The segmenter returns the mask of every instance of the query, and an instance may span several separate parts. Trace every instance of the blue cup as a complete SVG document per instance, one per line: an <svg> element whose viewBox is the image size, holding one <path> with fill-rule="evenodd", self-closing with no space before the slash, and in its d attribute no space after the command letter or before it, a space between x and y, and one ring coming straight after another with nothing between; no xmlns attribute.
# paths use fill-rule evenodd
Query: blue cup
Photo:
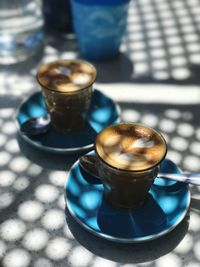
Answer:
<svg viewBox="0 0 200 267"><path fill-rule="evenodd" d="M72 12L72 17L74 29L78 42L80 52L81 56L89 60L94 61L100 61L107 60L113 58L117 56L119 52L119 47L124 33L126 28L126 22L129 4L129 0L71 0Z"/></svg>

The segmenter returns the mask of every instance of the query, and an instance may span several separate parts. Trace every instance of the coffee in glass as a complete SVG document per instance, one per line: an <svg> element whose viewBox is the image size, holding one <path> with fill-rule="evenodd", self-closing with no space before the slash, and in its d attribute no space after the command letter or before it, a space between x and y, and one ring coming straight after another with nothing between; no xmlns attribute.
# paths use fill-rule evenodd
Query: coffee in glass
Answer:
<svg viewBox="0 0 200 267"><path fill-rule="evenodd" d="M95 148L96 156L83 156L80 162L85 166L88 171L93 169L101 180L104 186L104 197L107 202L114 207L119 208L137 208L143 205L148 194L148 192L158 173L158 166L165 156L167 151L167 146L165 141L161 134L149 127L144 125L133 123L122 123L110 126L106 128L97 135L95 143Z"/></svg>
<svg viewBox="0 0 200 267"><path fill-rule="evenodd" d="M42 65L39 69L37 73L37 79L42 89L42 93L45 99L46 106L51 118L52 125L57 131L66 132L73 130L78 130L84 128L85 122L90 105L92 95L93 91L93 84L96 78L96 70L93 65L85 61L81 60L58 60L56 61Z"/></svg>
<svg viewBox="0 0 200 267"><path fill-rule="evenodd" d="M146 170L152 167L157 164L164 155L166 151L166 146L162 136L154 130L143 125L138 124L134 124L122 123L124 124L114 125L109 127L103 131L97 136L96 143L96 151L100 158L107 164L115 168L123 170L132 171L141 171Z"/></svg>

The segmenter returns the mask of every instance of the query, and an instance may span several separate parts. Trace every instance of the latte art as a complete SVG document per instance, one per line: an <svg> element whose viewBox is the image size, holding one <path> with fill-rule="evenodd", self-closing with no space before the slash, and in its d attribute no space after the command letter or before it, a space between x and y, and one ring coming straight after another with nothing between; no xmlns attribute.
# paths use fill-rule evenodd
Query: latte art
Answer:
<svg viewBox="0 0 200 267"><path fill-rule="evenodd" d="M141 138L137 140L135 140L135 141L131 147L132 148L146 148L153 147L155 144L155 142L151 140L149 139L151 138L146 137L145 138Z"/></svg>
<svg viewBox="0 0 200 267"><path fill-rule="evenodd" d="M166 148L164 140L159 134L152 129L139 125L135 124L128 127L126 124L121 124L109 127L100 134L97 138L96 144L96 148L97 152L102 159L109 164L117 168L131 170L142 170L147 169L154 165L162 159L166 152Z"/></svg>
<svg viewBox="0 0 200 267"><path fill-rule="evenodd" d="M70 68L66 67L58 66L60 67L58 67L54 69L56 73L57 72L59 74L61 74L66 75L66 76L71 74L72 70Z"/></svg>
<svg viewBox="0 0 200 267"><path fill-rule="evenodd" d="M74 92L79 90L82 88L89 86L93 83L96 76L96 72L93 67L89 64L82 61L64 60L59 60L52 63L46 64L41 67L38 72L37 77L39 82L42 86L46 87L51 90L61 92Z"/></svg>
<svg viewBox="0 0 200 267"><path fill-rule="evenodd" d="M72 75L72 79L71 77L73 83L77 85L82 85L87 84L89 83L91 79L91 75L90 75L86 73L77 73L74 75Z"/></svg>
<svg viewBox="0 0 200 267"><path fill-rule="evenodd" d="M137 139L139 140L133 140L133 142L128 148L127 146L124 150L123 144L124 146L123 141L125 141L126 140L122 140L119 142L115 142L118 140L118 141L120 140L119 136L115 136L115 137L108 138L104 144L104 149L107 154L110 158L112 158L119 164L130 164L140 166L144 164L144 162L151 160L151 155L138 153L138 148L149 148L154 146L155 142L150 140L148 137Z"/></svg>

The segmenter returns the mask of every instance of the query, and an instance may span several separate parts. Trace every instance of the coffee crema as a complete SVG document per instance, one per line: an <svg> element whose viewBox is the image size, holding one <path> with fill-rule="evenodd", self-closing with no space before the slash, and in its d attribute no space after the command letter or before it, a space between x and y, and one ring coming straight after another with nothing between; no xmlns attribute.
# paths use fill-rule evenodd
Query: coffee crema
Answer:
<svg viewBox="0 0 200 267"><path fill-rule="evenodd" d="M124 170L141 171L146 170L152 167L157 165L164 157L166 153L166 144L164 138L157 132L154 129L138 124L121 123L121 124L111 126L105 129L97 136L95 145L97 153L102 160L113 167Z"/></svg>
<svg viewBox="0 0 200 267"><path fill-rule="evenodd" d="M85 61L79 60L58 60L51 63L45 64L40 67L37 74L37 79L41 86L54 91L67 93L67 92L71 93L87 87L93 83L96 78L96 71L94 67L89 63Z"/></svg>

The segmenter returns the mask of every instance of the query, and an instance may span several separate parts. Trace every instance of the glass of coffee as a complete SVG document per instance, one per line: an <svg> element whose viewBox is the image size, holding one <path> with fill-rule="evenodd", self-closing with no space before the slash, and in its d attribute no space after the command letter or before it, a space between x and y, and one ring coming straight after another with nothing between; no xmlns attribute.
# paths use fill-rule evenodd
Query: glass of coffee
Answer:
<svg viewBox="0 0 200 267"><path fill-rule="evenodd" d="M45 99L46 107L50 115L52 125L55 130L62 132L66 132L71 131L78 130L82 129L85 125L86 120L90 105L92 95L93 91L93 84L96 78L96 70L94 66L88 62L81 60L59 60L46 64L42 65L38 70L36 77L38 82L41 86L42 93Z"/></svg>
<svg viewBox="0 0 200 267"><path fill-rule="evenodd" d="M157 175L159 165L166 155L167 149L167 145L161 134L149 127L141 124L131 123L121 123L116 125L112 125L106 128L97 135L95 142L95 149L96 155L94 156L85 155L80 160L81 165L85 170L99 178L102 182L104 186L104 198L110 205L116 208L127 208L129 209L138 208L143 205L147 197L149 190Z"/></svg>

